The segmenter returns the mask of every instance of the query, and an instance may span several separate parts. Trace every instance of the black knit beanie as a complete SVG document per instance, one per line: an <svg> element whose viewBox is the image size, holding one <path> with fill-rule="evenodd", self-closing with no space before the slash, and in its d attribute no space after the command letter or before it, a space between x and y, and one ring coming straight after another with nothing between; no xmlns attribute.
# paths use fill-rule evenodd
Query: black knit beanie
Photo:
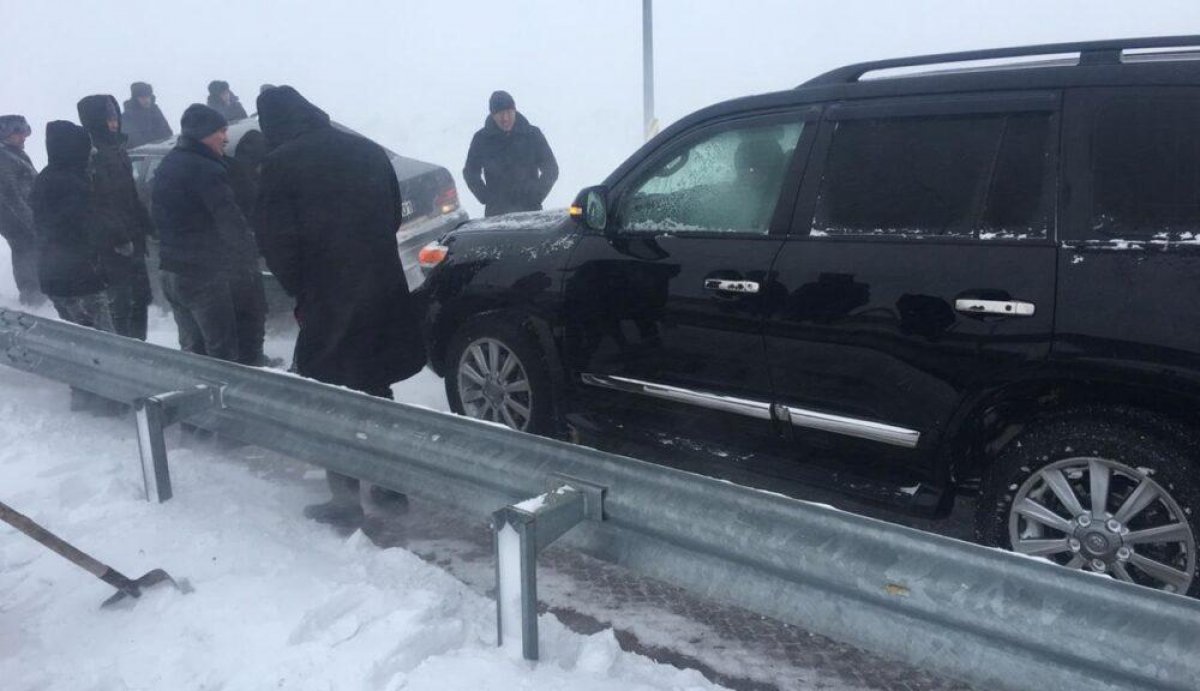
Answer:
<svg viewBox="0 0 1200 691"><path fill-rule="evenodd" d="M494 114L501 111L515 109L515 102L512 96L507 91L499 90L492 93L489 99L489 113Z"/></svg>
<svg viewBox="0 0 1200 691"><path fill-rule="evenodd" d="M202 104L192 104L184 112L181 122L181 135L198 141L229 125L226 118L214 109Z"/></svg>

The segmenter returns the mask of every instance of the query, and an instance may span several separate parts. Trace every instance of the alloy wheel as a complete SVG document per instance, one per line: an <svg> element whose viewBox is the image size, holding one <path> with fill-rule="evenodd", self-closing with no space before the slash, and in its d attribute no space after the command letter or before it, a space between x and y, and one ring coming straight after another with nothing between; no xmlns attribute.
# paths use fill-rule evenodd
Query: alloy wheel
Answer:
<svg viewBox="0 0 1200 691"><path fill-rule="evenodd" d="M530 424L533 406L532 392L527 372L517 355L501 341L484 337L471 342L464 350L458 364L457 375L458 394L465 414L470 417L499 423L524 432Z"/></svg>
<svg viewBox="0 0 1200 691"><path fill-rule="evenodd" d="M1146 471L1104 458L1078 457L1057 461L1033 473L1015 492L1009 516L1009 538L1013 551L1032 556L1044 557L1063 566L1105 574L1117 579L1180 594L1187 592L1196 576L1196 539L1187 517L1175 498Z"/></svg>

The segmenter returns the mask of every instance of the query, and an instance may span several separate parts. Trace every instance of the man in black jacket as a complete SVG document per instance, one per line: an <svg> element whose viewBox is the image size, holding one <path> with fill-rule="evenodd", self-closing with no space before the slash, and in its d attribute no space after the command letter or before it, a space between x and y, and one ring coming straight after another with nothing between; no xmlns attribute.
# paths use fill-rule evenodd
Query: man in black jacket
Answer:
<svg viewBox="0 0 1200 691"><path fill-rule="evenodd" d="M92 182L93 206L104 237L111 243L102 253L100 259L109 284L108 290L114 326L119 335L146 340L148 310L151 294L145 259L147 238L153 231L148 213L137 195L131 161L125 149L126 137L120 132L121 120L116 99L110 95L93 95L80 100L77 106L80 122L90 135L93 147L89 165Z"/></svg>
<svg viewBox="0 0 1200 691"><path fill-rule="evenodd" d="M0 117L0 233L10 245L13 272L21 304L36 306L45 300L39 289L33 215L30 203L30 197L37 172L24 149L26 139L32 132L23 115L6 115Z"/></svg>
<svg viewBox="0 0 1200 691"><path fill-rule="evenodd" d="M170 138L174 133L157 104L151 85L143 82L134 82L131 86L131 98L124 102L122 128L128 139L127 148L133 148L149 142L161 141Z"/></svg>
<svg viewBox="0 0 1200 691"><path fill-rule="evenodd" d="M215 80L209 83L207 105L218 112L230 122L247 118L248 116L239 99L230 89L228 82Z"/></svg>
<svg viewBox="0 0 1200 691"><path fill-rule="evenodd" d="M208 106L193 103L182 116L180 141L161 163L153 181L154 220L159 232L163 291L172 306L182 350L254 366L263 364L263 343L266 302L253 239L248 225L236 202L223 152L228 141L226 119Z"/></svg>
<svg viewBox="0 0 1200 691"><path fill-rule="evenodd" d="M482 129L476 132L471 142L463 175L470 190L485 207L485 215L489 217L510 212L541 210L543 202L557 180L559 172L556 160L542 132L517 111L513 97L504 91L495 91L489 99L489 115Z"/></svg>
<svg viewBox="0 0 1200 691"><path fill-rule="evenodd" d="M300 375L391 399L390 385L420 371L426 361L416 318L398 253L396 234L401 221L401 201L398 182L387 153L373 141L333 128L327 115L287 85L260 93L257 103L261 128L273 150L265 159L260 182L257 229L259 244L268 265L287 293L294 297L300 330L294 351L294 368ZM333 501L306 509L307 516L325 522L352 524L363 519L357 480L328 472ZM377 503L389 496L380 492L363 492ZM389 495L392 503L400 503L396 495Z"/></svg>

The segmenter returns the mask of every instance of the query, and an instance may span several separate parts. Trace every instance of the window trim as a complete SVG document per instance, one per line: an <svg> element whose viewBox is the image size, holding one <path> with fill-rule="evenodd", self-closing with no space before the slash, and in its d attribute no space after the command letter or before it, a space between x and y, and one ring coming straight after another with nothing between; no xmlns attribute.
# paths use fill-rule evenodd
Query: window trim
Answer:
<svg viewBox="0 0 1200 691"><path fill-rule="evenodd" d="M767 232L710 231L704 230L658 231L654 234L685 238L727 238L747 239L777 237L786 235L804 169L816 138L823 106L807 105L740 114L700 124L670 139L648 154L613 186L610 198L613 217L614 234L625 237L646 237L652 234L646 231L625 231L620 228L627 194L643 181L642 177L651 169L667 161L701 140L711 138L729 130L776 124L803 124L795 149L786 167L778 201Z"/></svg>
<svg viewBox="0 0 1200 691"><path fill-rule="evenodd" d="M1063 94L1061 90L1003 93L977 93L937 96L885 97L860 101L841 101L828 104L817 130L790 224L789 238L811 241L948 243L1042 245L1057 245L1062 209ZM1047 232L1045 237L1029 238L1000 238L982 239L977 236L923 236L907 234L869 234L811 235L821 183L826 167L837 122L855 119L954 116L1022 113L1027 112L1049 112L1050 128L1045 175ZM977 216L983 210L975 208L974 212Z"/></svg>

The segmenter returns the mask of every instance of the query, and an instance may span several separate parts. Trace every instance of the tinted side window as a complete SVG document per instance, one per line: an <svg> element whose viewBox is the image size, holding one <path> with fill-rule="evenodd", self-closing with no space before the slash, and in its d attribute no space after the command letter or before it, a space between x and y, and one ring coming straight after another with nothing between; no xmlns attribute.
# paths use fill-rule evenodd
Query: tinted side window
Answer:
<svg viewBox="0 0 1200 691"><path fill-rule="evenodd" d="M620 217L621 229L626 232L706 231L767 233L790 161L798 141L803 122L782 124L745 126L716 133L691 144L647 171L626 197Z"/></svg>
<svg viewBox="0 0 1200 691"><path fill-rule="evenodd" d="M1041 238L1047 235L1050 184L1047 174L1051 113L999 114L887 118L845 120L837 123L821 183L812 232L816 235L997 236Z"/></svg>
<svg viewBox="0 0 1200 691"><path fill-rule="evenodd" d="M1093 157L1092 172L1094 183L1091 227L1106 237L1150 237L1161 234L1200 233L1200 98L1195 97L1116 98L1102 105L1096 115L1092 144Z"/></svg>

